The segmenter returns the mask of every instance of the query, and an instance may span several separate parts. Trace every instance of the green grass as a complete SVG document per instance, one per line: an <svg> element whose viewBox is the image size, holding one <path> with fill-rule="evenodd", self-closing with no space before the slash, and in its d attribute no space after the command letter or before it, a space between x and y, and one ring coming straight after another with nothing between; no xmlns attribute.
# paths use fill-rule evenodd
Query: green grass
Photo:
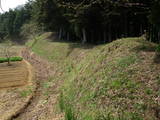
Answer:
<svg viewBox="0 0 160 120"><path fill-rule="evenodd" d="M118 61L118 66L124 68L129 66L130 65L135 63L136 61L136 56L132 56L134 55L130 56L126 56L122 58L121 57Z"/></svg>
<svg viewBox="0 0 160 120"><path fill-rule="evenodd" d="M56 72L51 82L62 81L61 88L61 94L59 98L59 106L61 111L65 112L65 119L68 120L135 120L152 119L156 119L152 110L151 109L154 105L154 96L157 93L156 88L159 84L159 80L158 76L160 75L156 68L157 64L152 62L154 57L150 53L151 48L155 48L155 44L144 41L140 38L131 38L121 39L105 45L91 46L84 46L78 43L52 42L46 39L47 35L46 34L41 36L41 37L33 47L32 50L43 58L48 60L52 65L52 70ZM45 83L43 87L48 89L49 85ZM26 44L29 46L31 45L32 41L30 41ZM142 52L145 52L147 56L143 56ZM146 46L145 49L140 49L144 46ZM148 81L151 80L152 82Z"/></svg>
<svg viewBox="0 0 160 120"><path fill-rule="evenodd" d="M27 97L31 94L33 93L33 88L32 87L28 87L27 89L20 92L20 96L23 97Z"/></svg>

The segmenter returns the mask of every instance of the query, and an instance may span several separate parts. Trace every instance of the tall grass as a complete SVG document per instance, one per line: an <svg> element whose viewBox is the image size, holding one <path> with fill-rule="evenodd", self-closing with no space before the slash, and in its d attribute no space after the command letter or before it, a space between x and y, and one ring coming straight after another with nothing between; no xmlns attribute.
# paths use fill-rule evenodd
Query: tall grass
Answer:
<svg viewBox="0 0 160 120"><path fill-rule="evenodd" d="M65 112L65 120L77 120L74 113L73 108L70 104L66 103L64 100L63 92L61 92L59 99L59 106L61 110L61 112Z"/></svg>

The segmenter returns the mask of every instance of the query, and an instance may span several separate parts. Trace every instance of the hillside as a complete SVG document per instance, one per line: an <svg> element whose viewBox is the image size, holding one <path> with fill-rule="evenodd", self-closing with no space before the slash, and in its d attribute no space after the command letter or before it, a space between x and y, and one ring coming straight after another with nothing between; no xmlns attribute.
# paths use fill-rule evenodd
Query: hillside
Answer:
<svg viewBox="0 0 160 120"><path fill-rule="evenodd" d="M22 119L26 116L30 119L35 117L39 120L48 120L56 118L56 120L60 119L64 115L60 112L65 113L65 119L68 120L134 120L158 120L160 116L160 88L159 90L160 82L160 69L159 58L155 54L155 50L157 45L143 40L143 38L132 38L120 39L108 44L95 46L89 45L82 45L78 43L57 42L51 39L53 37L50 33L46 33L39 37L37 42L33 46L32 51L49 63L51 73L47 80L40 81L41 95L35 100L33 105L21 115L18 117ZM26 45L31 47L33 42L34 41L30 41ZM31 108L33 111L29 112ZM52 115L56 113L56 116Z"/></svg>

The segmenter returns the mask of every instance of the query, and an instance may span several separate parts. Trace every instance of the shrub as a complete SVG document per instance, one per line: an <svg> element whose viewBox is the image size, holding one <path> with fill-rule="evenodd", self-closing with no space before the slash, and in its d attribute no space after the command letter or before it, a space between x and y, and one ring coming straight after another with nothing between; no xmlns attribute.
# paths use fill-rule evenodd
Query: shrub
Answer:
<svg viewBox="0 0 160 120"><path fill-rule="evenodd" d="M9 59L9 61L15 62L16 61L22 61L24 59L21 57L10 57L12 58L0 58L0 63L8 62L8 60Z"/></svg>
<svg viewBox="0 0 160 120"><path fill-rule="evenodd" d="M10 61L22 61L24 59L21 57L12 57L11 56Z"/></svg>
<svg viewBox="0 0 160 120"><path fill-rule="evenodd" d="M30 95L31 95L32 91L32 89L28 89L28 90L21 91L20 93L21 97L26 97Z"/></svg>
<svg viewBox="0 0 160 120"><path fill-rule="evenodd" d="M7 62L9 60L6 58L0 58L0 63Z"/></svg>

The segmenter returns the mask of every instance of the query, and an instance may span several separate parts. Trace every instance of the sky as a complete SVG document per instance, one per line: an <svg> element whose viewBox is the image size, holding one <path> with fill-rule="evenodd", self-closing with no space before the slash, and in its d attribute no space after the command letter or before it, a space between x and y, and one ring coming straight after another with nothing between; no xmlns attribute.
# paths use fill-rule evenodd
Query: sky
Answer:
<svg viewBox="0 0 160 120"><path fill-rule="evenodd" d="M8 11L10 7L11 9L12 7L12 9L20 5L24 4L29 0L1 0L2 2L2 7L4 11ZM1 8L0 11L1 12L2 12Z"/></svg>

